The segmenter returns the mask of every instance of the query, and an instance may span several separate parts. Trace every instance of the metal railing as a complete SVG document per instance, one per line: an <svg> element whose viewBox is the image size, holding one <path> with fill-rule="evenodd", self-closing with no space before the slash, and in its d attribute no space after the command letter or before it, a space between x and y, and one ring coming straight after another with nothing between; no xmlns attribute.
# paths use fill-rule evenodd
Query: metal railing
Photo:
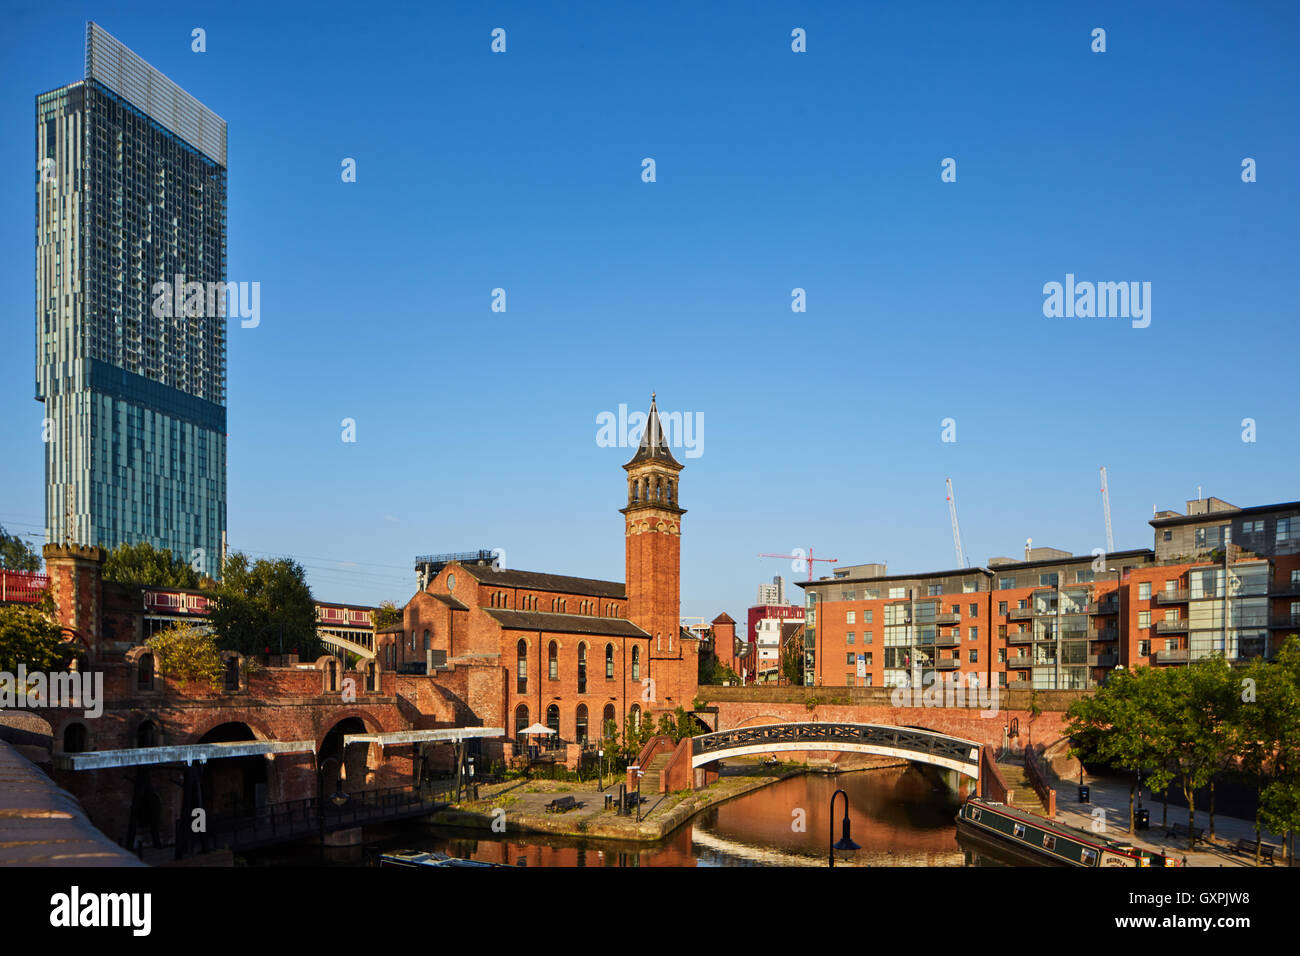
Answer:
<svg viewBox="0 0 1300 956"><path fill-rule="evenodd" d="M1172 603L1183 603L1189 600L1189 589L1174 589L1155 592L1154 596L1157 604Z"/></svg>
<svg viewBox="0 0 1300 956"><path fill-rule="evenodd" d="M1156 633L1184 633L1188 631L1189 627L1189 621L1185 618L1174 620L1161 620L1156 622Z"/></svg>
<svg viewBox="0 0 1300 956"><path fill-rule="evenodd" d="M31 603L38 603L50 586L50 577L44 573L9 570L0 570L0 602Z"/></svg>
<svg viewBox="0 0 1300 956"><path fill-rule="evenodd" d="M1012 608L1008 610L1008 618L1011 620L1024 620L1031 619L1034 615L1034 610L1031 606L1024 608Z"/></svg>
<svg viewBox="0 0 1300 956"><path fill-rule="evenodd" d="M1187 649L1161 649L1153 652L1152 656L1154 663L1161 664L1175 662L1186 662L1190 660L1190 651Z"/></svg>

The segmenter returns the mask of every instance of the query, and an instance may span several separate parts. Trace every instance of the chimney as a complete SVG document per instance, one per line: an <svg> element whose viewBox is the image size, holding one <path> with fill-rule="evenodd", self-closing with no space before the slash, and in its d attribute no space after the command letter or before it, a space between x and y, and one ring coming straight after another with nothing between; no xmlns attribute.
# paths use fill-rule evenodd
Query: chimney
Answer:
<svg viewBox="0 0 1300 956"><path fill-rule="evenodd" d="M1027 538L1026 541L1024 554L1026 563L1031 560L1032 542L1032 538Z"/></svg>

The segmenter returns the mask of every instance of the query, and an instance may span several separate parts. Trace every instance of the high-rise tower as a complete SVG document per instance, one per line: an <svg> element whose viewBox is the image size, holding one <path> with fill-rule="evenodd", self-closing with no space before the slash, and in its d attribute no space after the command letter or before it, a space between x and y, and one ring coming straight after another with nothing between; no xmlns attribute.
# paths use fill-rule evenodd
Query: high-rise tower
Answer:
<svg viewBox="0 0 1300 956"><path fill-rule="evenodd" d="M626 520L626 582L628 602L628 618L652 636L652 654L676 652L680 641L680 552L681 516L686 513L678 504L679 475L683 466L674 459L665 440L653 393L652 401L643 435L636 454L624 467L628 476L628 505L620 510Z"/></svg>
<svg viewBox="0 0 1300 956"><path fill-rule="evenodd" d="M49 543L108 547L147 540L216 576L226 517L226 123L95 24L87 24L85 79L36 97L36 398L45 404L46 532ZM168 307L159 309L158 283L169 285ZM188 295L201 282L204 295Z"/></svg>

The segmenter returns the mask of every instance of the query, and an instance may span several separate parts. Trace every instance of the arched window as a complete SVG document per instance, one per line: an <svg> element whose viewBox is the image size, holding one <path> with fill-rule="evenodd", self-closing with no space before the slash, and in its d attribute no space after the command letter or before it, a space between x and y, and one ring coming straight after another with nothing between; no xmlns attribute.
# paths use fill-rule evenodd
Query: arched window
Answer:
<svg viewBox="0 0 1300 956"><path fill-rule="evenodd" d="M556 642L552 641L549 645L548 650L548 675L551 680L558 680L559 676L558 671L558 647Z"/></svg>
<svg viewBox="0 0 1300 956"><path fill-rule="evenodd" d="M138 663L138 688L141 690L149 690L153 689L154 674L154 662L153 655L147 653L140 656Z"/></svg>
<svg viewBox="0 0 1300 956"><path fill-rule="evenodd" d="M527 692L528 663L527 662L527 642L522 639L517 642L517 693L523 694Z"/></svg>
<svg viewBox="0 0 1300 956"><path fill-rule="evenodd" d="M516 708L515 715L515 733L516 739L522 741L523 737L523 732L529 725L529 711L527 705L521 704Z"/></svg>
<svg viewBox="0 0 1300 956"><path fill-rule="evenodd" d="M232 692L240 690L240 659L234 655L225 660L224 664L223 679L223 690L227 692Z"/></svg>
<svg viewBox="0 0 1300 956"><path fill-rule="evenodd" d="M668 499L671 503L675 501L675 489L673 479L668 479Z"/></svg>
<svg viewBox="0 0 1300 956"><path fill-rule="evenodd" d="M430 630L426 628L423 633L423 648L426 652L431 649L431 635Z"/></svg>
<svg viewBox="0 0 1300 956"><path fill-rule="evenodd" d="M578 650L578 693L583 694L587 693L587 647L585 643L580 643Z"/></svg>
<svg viewBox="0 0 1300 956"><path fill-rule="evenodd" d="M614 646L611 644L607 644L605 650L605 663L606 679L611 681L614 677Z"/></svg>
<svg viewBox="0 0 1300 956"><path fill-rule="evenodd" d="M632 681L640 681L640 653L639 644L633 647L632 653L631 674Z"/></svg>
<svg viewBox="0 0 1300 956"><path fill-rule="evenodd" d="M559 706L556 704L552 704L547 708L546 715L546 726L554 732L550 737L549 742L553 744L558 742L559 738L560 720Z"/></svg>
<svg viewBox="0 0 1300 956"><path fill-rule="evenodd" d="M604 708L602 719L602 732L604 736L612 738L617 735L617 727L615 715L615 709L613 704L606 704Z"/></svg>
<svg viewBox="0 0 1300 956"><path fill-rule="evenodd" d="M578 744L586 744L588 735L588 710L586 704L580 704L576 710L575 739Z"/></svg>
<svg viewBox="0 0 1300 956"><path fill-rule="evenodd" d="M65 728L63 736L63 749L65 753L78 753L85 752L87 745L87 729L82 723L70 723Z"/></svg>
<svg viewBox="0 0 1300 956"><path fill-rule="evenodd" d="M136 746L141 748L158 746L158 732L157 725L151 720L146 720L139 725L136 734Z"/></svg>
<svg viewBox="0 0 1300 956"><path fill-rule="evenodd" d="M629 722L633 729L640 730L640 720L641 714L639 705L633 704L629 713Z"/></svg>

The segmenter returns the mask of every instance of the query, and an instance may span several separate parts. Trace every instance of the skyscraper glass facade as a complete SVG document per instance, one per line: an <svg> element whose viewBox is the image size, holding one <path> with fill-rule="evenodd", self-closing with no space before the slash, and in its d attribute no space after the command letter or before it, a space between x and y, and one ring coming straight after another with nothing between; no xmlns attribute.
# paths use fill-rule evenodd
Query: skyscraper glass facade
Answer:
<svg viewBox="0 0 1300 956"><path fill-rule="evenodd" d="M88 24L86 79L37 97L36 322L36 399L45 403L46 529L48 541L111 546L148 540L215 575L226 523L226 309L183 310L177 294L161 307L158 283L224 283L226 276L226 178L225 123L94 24Z"/></svg>

